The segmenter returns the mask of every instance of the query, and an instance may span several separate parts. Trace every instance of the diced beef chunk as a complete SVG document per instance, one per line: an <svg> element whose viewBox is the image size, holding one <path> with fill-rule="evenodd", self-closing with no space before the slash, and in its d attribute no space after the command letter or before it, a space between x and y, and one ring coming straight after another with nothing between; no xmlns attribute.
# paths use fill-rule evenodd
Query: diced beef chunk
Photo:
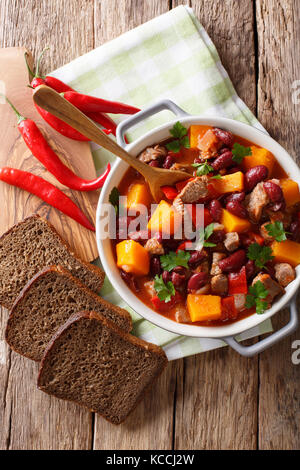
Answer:
<svg viewBox="0 0 300 470"><path fill-rule="evenodd" d="M150 297L155 297L153 296L157 295L157 294L154 287L154 281L148 281L144 283L144 287L147 293Z"/></svg>
<svg viewBox="0 0 300 470"><path fill-rule="evenodd" d="M208 192L208 180L207 176L200 176L187 183L182 190L175 199L179 198L184 203L194 203L207 196Z"/></svg>
<svg viewBox="0 0 300 470"><path fill-rule="evenodd" d="M175 321L180 323L185 322L190 322L191 320L188 312L186 307L185 306L181 304L177 304L175 307Z"/></svg>
<svg viewBox="0 0 300 470"><path fill-rule="evenodd" d="M158 145L153 146L155 147L147 147L138 157L139 160L145 163L149 163L150 161L158 159L161 157L165 157L167 154L167 150L165 147Z"/></svg>
<svg viewBox="0 0 300 470"><path fill-rule="evenodd" d="M144 247L150 254L155 255L160 255L164 254L164 250L163 246L159 241L159 240L155 238L148 239Z"/></svg>
<svg viewBox="0 0 300 470"><path fill-rule="evenodd" d="M188 164L183 164L175 162L170 168L170 170L177 170L186 172L190 174L194 173L193 172L193 168L192 166Z"/></svg>
<svg viewBox="0 0 300 470"><path fill-rule="evenodd" d="M230 233L226 233L224 243L225 248L229 251L231 252L236 250L239 246L240 240L239 241L239 236L237 232L228 232Z"/></svg>
<svg viewBox="0 0 300 470"><path fill-rule="evenodd" d="M254 285L257 281L261 281L268 292L267 298L263 299L269 303L267 304L271 304L274 298L284 293L284 289L279 283L272 279L270 275L265 273L260 273L252 280L252 285Z"/></svg>
<svg viewBox="0 0 300 470"><path fill-rule="evenodd" d="M292 215L290 214L288 210L282 211L272 211L271 209L267 208L266 211L270 219L271 223L273 223L277 221L284 223L283 224L284 229L288 229L290 225L292 219Z"/></svg>
<svg viewBox="0 0 300 470"><path fill-rule="evenodd" d="M295 270L290 264L286 263L278 263L276 264L275 265L275 276L281 286L285 287L291 282L295 279L296 275Z"/></svg>
<svg viewBox="0 0 300 470"><path fill-rule="evenodd" d="M210 274L214 276L215 275L222 274L222 271L217 263L227 256L224 253L214 252L213 252L212 259L212 264Z"/></svg>
<svg viewBox="0 0 300 470"><path fill-rule="evenodd" d="M213 294L220 295L226 295L228 291L228 279L226 275L222 274L218 274L218 275L212 277L211 280L211 290Z"/></svg>
<svg viewBox="0 0 300 470"><path fill-rule="evenodd" d="M264 188L264 183L260 181L255 187L250 194L246 199L246 207L248 211L250 217L254 222L258 222L261 218L264 207L269 203L269 199L267 194Z"/></svg>
<svg viewBox="0 0 300 470"><path fill-rule="evenodd" d="M269 242L273 241L273 237L269 235L269 234L266 228L266 224L267 225L271 223L270 221L261 225L260 229L260 233L262 237L263 237L265 241Z"/></svg>
<svg viewBox="0 0 300 470"><path fill-rule="evenodd" d="M245 309L246 299L246 294L234 294L234 301L235 307L237 311L238 312L239 312Z"/></svg>

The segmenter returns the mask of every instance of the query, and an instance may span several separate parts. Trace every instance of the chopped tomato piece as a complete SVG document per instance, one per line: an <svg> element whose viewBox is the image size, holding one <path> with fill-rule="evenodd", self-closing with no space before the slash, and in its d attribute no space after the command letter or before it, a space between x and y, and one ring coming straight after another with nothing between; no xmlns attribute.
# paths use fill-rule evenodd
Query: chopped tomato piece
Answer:
<svg viewBox="0 0 300 470"><path fill-rule="evenodd" d="M229 289L228 291L230 295L234 294L246 294L248 291L246 272L246 269L244 265L239 272L231 273L228 275Z"/></svg>
<svg viewBox="0 0 300 470"><path fill-rule="evenodd" d="M229 297L222 298L221 305L222 303L222 312L220 320L224 320L223 321L231 319L236 319L237 317L237 311L235 305L234 297L232 296L227 296Z"/></svg>
<svg viewBox="0 0 300 470"><path fill-rule="evenodd" d="M176 292L174 296L172 296L170 301L168 302L167 302L160 300L158 296L155 296L151 298L151 301L155 309L162 312L167 312L171 308L177 303L181 301L182 301L182 297L180 293L178 292Z"/></svg>
<svg viewBox="0 0 300 470"><path fill-rule="evenodd" d="M164 194L165 195L167 199L172 200L178 195L178 191L172 186L162 186L161 189Z"/></svg>

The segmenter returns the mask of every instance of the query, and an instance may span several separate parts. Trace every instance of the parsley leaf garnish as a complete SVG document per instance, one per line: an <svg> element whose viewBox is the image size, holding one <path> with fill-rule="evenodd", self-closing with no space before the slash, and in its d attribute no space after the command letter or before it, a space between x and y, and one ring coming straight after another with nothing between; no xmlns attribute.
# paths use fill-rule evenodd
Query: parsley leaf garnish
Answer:
<svg viewBox="0 0 300 470"><path fill-rule="evenodd" d="M209 173L214 171L214 168L210 165L209 165L207 161L204 163L193 163L192 166L198 169L196 171L197 176L207 175Z"/></svg>
<svg viewBox="0 0 300 470"><path fill-rule="evenodd" d="M245 156L249 156L252 155L252 151L250 147L246 147L236 142L237 143L234 143L232 151L233 156L232 158L236 163L240 164Z"/></svg>
<svg viewBox="0 0 300 470"><path fill-rule="evenodd" d="M159 299L167 303L170 301L172 296L175 295L175 289L173 283L169 281L165 284L163 280L161 274L160 276L156 275L154 279L154 287L157 293Z"/></svg>
<svg viewBox="0 0 300 470"><path fill-rule="evenodd" d="M254 260L255 261L255 265L260 268L264 268L266 263L270 261L275 257L273 256L272 255L272 251L271 247L267 246L262 246L255 242L250 245L248 249L247 255L250 260Z"/></svg>
<svg viewBox="0 0 300 470"><path fill-rule="evenodd" d="M190 148L190 144L188 134L187 136L188 131L179 121L174 124L174 125L172 129L170 129L170 134L176 139L165 145L167 149L175 153L179 152L181 147Z"/></svg>
<svg viewBox="0 0 300 470"><path fill-rule="evenodd" d="M165 255L161 255L160 258L162 268L167 271L171 271L173 269L177 266L182 266L188 268L188 262L190 258L190 253L186 251L180 250L176 253L172 251Z"/></svg>
<svg viewBox="0 0 300 470"><path fill-rule="evenodd" d="M276 221L273 223L266 224L265 227L269 235L279 242L285 241L287 239L285 229L284 231L283 223L280 221Z"/></svg>
<svg viewBox="0 0 300 470"><path fill-rule="evenodd" d="M249 294L247 294L246 299L246 308L250 308L254 306L256 307L256 314L260 314L264 313L268 306L267 302L263 300L267 297L268 293L268 292L264 285L261 281L257 281L254 285L249 287Z"/></svg>
<svg viewBox="0 0 300 470"><path fill-rule="evenodd" d="M211 179L215 179L218 180L222 178L223 177L219 174L212 176Z"/></svg>
<svg viewBox="0 0 300 470"><path fill-rule="evenodd" d="M207 241L212 234L213 234L214 228L215 223L211 223L207 227L206 226L204 230L200 231L200 234L198 244L199 248L201 247L199 246L208 247L215 247L216 245L217 244L213 243Z"/></svg>
<svg viewBox="0 0 300 470"><path fill-rule="evenodd" d="M118 211L118 207L120 195L120 193L117 187L114 187L111 192L109 196L109 201L114 207L117 214Z"/></svg>

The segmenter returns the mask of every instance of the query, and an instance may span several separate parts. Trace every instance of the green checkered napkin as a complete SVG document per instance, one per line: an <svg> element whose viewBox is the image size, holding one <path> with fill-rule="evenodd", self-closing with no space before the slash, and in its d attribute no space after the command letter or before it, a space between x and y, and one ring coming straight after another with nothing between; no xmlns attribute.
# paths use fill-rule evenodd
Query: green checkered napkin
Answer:
<svg viewBox="0 0 300 470"><path fill-rule="evenodd" d="M263 129L251 112L237 95L212 42L190 8L181 6L134 29L90 52L55 71L53 75L68 83L78 91L113 100L127 102L138 107L142 108L161 98L170 98L190 114L215 115L236 119ZM128 307L106 279L101 294L111 302L127 309L132 314L134 326L134 334L147 340L162 346L171 360L224 346L222 340L182 337L161 329L143 319ZM175 117L171 114L164 112L149 119L135 128L129 136L131 141L153 128ZM102 172L108 161L113 162L116 157L92 143L92 150L96 169L98 174ZM271 321L267 321L241 335L239 339L244 339L262 334L272 330ZM120 121L122 116L113 117Z"/></svg>

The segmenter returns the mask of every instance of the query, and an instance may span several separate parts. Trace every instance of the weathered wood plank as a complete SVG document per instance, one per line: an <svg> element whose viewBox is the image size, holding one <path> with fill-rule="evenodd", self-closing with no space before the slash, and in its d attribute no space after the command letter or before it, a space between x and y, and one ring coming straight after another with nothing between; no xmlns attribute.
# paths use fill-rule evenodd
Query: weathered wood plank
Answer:
<svg viewBox="0 0 300 470"><path fill-rule="evenodd" d="M117 427L113 426L96 416L95 420L94 449L171 449L172 445L174 396L176 372L180 366L181 360L176 363L171 363L158 382L125 423ZM95 47L100 45L106 41L118 36L124 32L145 22L158 15L169 10L169 0L162 0L158 2L154 0L147 1L133 0L129 1L123 0L105 0L100 2L95 1L94 29L95 33Z"/></svg>
<svg viewBox="0 0 300 470"><path fill-rule="evenodd" d="M293 103L293 82L300 79L300 36L299 23L300 19L299 4L298 0L256 0L257 18L259 70L258 93L258 117L274 138L284 146L299 163L300 147L299 136L300 104ZM299 401L300 367L292 363L292 342L300 337L299 329L295 334L261 355L260 360L259 427L259 449L298 449L300 444L300 435L299 431L300 413ZM276 330L288 321L288 312L284 311L274 317L273 323Z"/></svg>
<svg viewBox="0 0 300 470"><path fill-rule="evenodd" d="M0 449L87 449L91 448L92 432L91 414L75 405L51 398L36 389L37 365L15 354L10 352L4 341L3 335L7 316L6 310L2 309L1 317L0 344ZM37 2L33 0L22 0L18 2L4 1L0 2L0 47L19 46L25 46L37 55L46 44L50 46L49 55L45 61L44 71L46 72L63 64L89 50L93 47L93 3L76 0L59 0L50 2L43 0Z"/></svg>
<svg viewBox="0 0 300 470"><path fill-rule="evenodd" d="M248 360L239 356L234 352L227 348L220 350L184 359L184 374L177 383L178 392L177 396L175 438L175 449L252 449L256 448L257 424L257 358ZM222 62L229 74L239 95L254 112L256 104L255 65L255 56L253 22L253 10L251 0L244 0L237 2L233 0L218 0L208 3L204 1L190 1L196 15L210 36L216 46L221 58ZM173 0L173 5L184 3L179 0Z"/></svg>

